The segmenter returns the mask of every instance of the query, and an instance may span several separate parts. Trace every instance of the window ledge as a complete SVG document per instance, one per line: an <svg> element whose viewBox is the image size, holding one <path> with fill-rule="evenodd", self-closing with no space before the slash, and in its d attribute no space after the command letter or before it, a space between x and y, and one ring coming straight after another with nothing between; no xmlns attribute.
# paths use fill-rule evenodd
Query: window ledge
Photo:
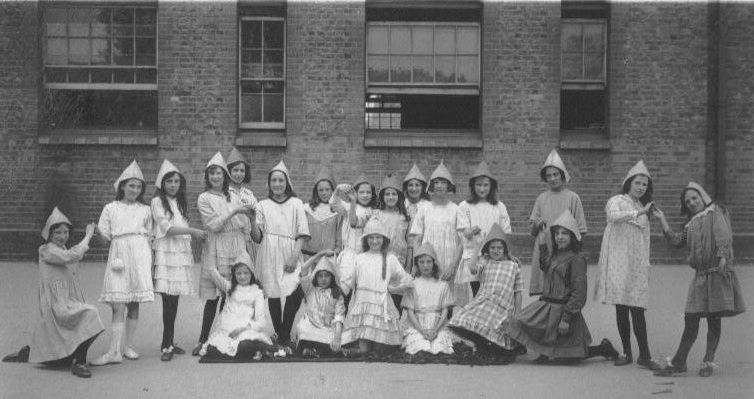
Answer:
<svg viewBox="0 0 754 399"><path fill-rule="evenodd" d="M100 131L94 132L86 130L73 130L64 130L44 132L38 136L38 143L45 145L67 145L71 144L78 145L145 145L150 146L158 144L157 135L156 131L127 131L122 130L110 131Z"/></svg>
<svg viewBox="0 0 754 399"><path fill-rule="evenodd" d="M586 129L582 130L561 130L560 135L559 148L566 150L589 150L610 151L612 147L609 137L604 129Z"/></svg>
<svg viewBox="0 0 754 399"><path fill-rule="evenodd" d="M285 130L241 130L235 140L235 145L238 147L287 147L287 140Z"/></svg>
<svg viewBox="0 0 754 399"><path fill-rule="evenodd" d="M365 130L364 147L392 147L415 148L468 148L481 149L483 144L482 136L480 131L457 130Z"/></svg>

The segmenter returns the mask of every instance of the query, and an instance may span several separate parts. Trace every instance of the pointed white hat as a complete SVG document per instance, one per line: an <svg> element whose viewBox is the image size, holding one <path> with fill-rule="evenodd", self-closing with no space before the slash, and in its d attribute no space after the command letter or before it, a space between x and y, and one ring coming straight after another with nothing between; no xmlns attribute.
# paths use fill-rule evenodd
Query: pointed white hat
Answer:
<svg viewBox="0 0 754 399"><path fill-rule="evenodd" d="M401 185L396 175L392 173L388 173L385 177L380 188L380 191L384 190L387 188L392 188L399 192L402 190Z"/></svg>
<svg viewBox="0 0 754 399"><path fill-rule="evenodd" d="M540 174L543 181L546 180L544 176L544 169L548 167L554 167L560 170L564 175L567 184L570 180L570 175L566 169L563 161L555 149L553 149L549 154L540 170Z"/></svg>
<svg viewBox="0 0 754 399"><path fill-rule="evenodd" d="M291 187L292 188L293 186L288 169L284 163L282 159L280 162L271 169L268 175L268 176L272 174L273 172L278 171L282 172L285 176L288 181L288 183Z"/></svg>
<svg viewBox="0 0 754 399"><path fill-rule="evenodd" d="M414 261L421 256L426 255L430 256L436 263L437 257L436 252L433 247L431 243L425 242L418 248L416 250L413 255Z"/></svg>
<svg viewBox="0 0 754 399"><path fill-rule="evenodd" d="M124 170L116 181L113 185L114 189L116 193L121 182L131 179L136 179L140 180L144 185L144 178L140 168L136 160L133 160L131 164ZM145 189L142 187L142 191Z"/></svg>
<svg viewBox="0 0 754 399"><path fill-rule="evenodd" d="M222 168L225 172L226 174L230 175L225 161L221 153L219 151L210 159L205 168L205 170L212 166L218 166Z"/></svg>
<svg viewBox="0 0 754 399"><path fill-rule="evenodd" d="M324 181L328 181L332 184L333 188L337 186L337 185L333 176L332 172L328 169L323 167L319 171L315 177L315 185L324 180Z"/></svg>
<svg viewBox="0 0 754 399"><path fill-rule="evenodd" d="M238 149L234 147L233 147L227 159L226 164L226 165L230 165L237 162L242 162L248 166L249 166L249 164Z"/></svg>
<svg viewBox="0 0 754 399"><path fill-rule="evenodd" d="M573 233L577 241L581 242L581 234L577 222L569 210L565 210L550 226L551 231L556 227L561 227L566 229Z"/></svg>
<svg viewBox="0 0 754 399"><path fill-rule="evenodd" d="M73 225L68 218L56 207L55 207L48 218L41 232L41 236L45 241L48 240L49 235L51 226L60 223L64 223L69 225L69 227Z"/></svg>
<svg viewBox="0 0 754 399"><path fill-rule="evenodd" d="M371 218L366 224L363 230L363 233L361 237L362 241L366 237L373 234L377 234L381 235L388 240L388 235L387 230L382 222L377 218Z"/></svg>
<svg viewBox="0 0 754 399"><path fill-rule="evenodd" d="M412 167L407 174L403 180L403 183L405 183L413 179L414 179L418 180L422 182L426 185L428 183L425 177L421 172L415 162Z"/></svg>
<svg viewBox="0 0 754 399"><path fill-rule="evenodd" d="M687 190L692 189L698 192L704 202L705 206L712 203L712 199L703 187L697 183L692 181L687 184L682 193L681 201L683 202L683 196Z"/></svg>
<svg viewBox="0 0 754 399"><path fill-rule="evenodd" d="M440 163L437 167L432 173L430 177L430 182L436 178L442 178L448 180L452 184L454 184L452 176L450 172L444 164L442 159Z"/></svg>
<svg viewBox="0 0 754 399"><path fill-rule="evenodd" d="M173 172L178 172L180 175L180 172L175 165L170 162L169 160L165 159L162 164L160 168L155 181L155 186L160 189L162 181L166 175Z"/></svg>
<svg viewBox="0 0 754 399"><path fill-rule="evenodd" d="M486 252L488 246L491 242L495 240L499 240L503 242L510 252L510 249L508 243L508 237L504 232L501 226L496 222L491 227L484 239L484 242L482 248L482 252Z"/></svg>
<svg viewBox="0 0 754 399"><path fill-rule="evenodd" d="M639 174L646 175L651 180L651 176L647 168L645 165L643 160L639 160L629 171L623 181L623 185L632 177Z"/></svg>
<svg viewBox="0 0 754 399"><path fill-rule="evenodd" d="M493 177L488 164L483 159L479 164L474 172L470 177L469 180L473 180L474 178L483 176L487 177L491 180L495 181L497 184L497 180Z"/></svg>

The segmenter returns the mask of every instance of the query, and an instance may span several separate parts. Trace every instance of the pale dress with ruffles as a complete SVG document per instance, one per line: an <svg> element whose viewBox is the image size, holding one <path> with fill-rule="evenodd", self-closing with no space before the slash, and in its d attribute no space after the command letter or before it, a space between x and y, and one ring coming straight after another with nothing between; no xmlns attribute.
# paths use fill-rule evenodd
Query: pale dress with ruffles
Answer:
<svg viewBox="0 0 754 399"><path fill-rule="evenodd" d="M203 245L201 274L199 288L199 294L202 299L214 299L224 294L221 287L217 287L209 274L212 269L216 269L225 279L230 279L230 271L231 267L242 253L246 252L246 238L243 227L247 226L248 216L241 214L235 215L223 224L220 224L222 220L232 213L234 209L242 205L239 198L232 194L229 202L223 194L207 191L199 195L197 204L204 229L208 231L208 236ZM254 265L250 265L256 276Z"/></svg>
<svg viewBox="0 0 754 399"><path fill-rule="evenodd" d="M414 280L414 289L407 292L403 297L401 307L407 310L412 310L422 330L435 329L441 320L442 310L450 308L453 304L453 297L447 282L432 278L421 277ZM452 336L446 327L440 330L432 341L427 340L412 324L408 317L408 312L404 311L401 321L404 338L403 345L407 354L413 354L424 351L434 354L443 353L450 354L454 353L453 347Z"/></svg>
<svg viewBox="0 0 754 399"><path fill-rule="evenodd" d="M345 314L345 307L343 294L336 299L332 297L331 288L322 288L313 286L314 277L312 273L301 278L301 285L305 295L304 301L302 305L302 315L297 325L298 339L327 344L332 343L335 333L335 324L344 322Z"/></svg>
<svg viewBox="0 0 754 399"><path fill-rule="evenodd" d="M46 243L39 248L39 265L40 279L38 295L39 299L39 310L37 319L34 325L29 358L29 362L44 362L66 358L73 353L80 344L102 332L104 328L95 306L86 303L77 277L78 263L89 248L81 242L68 250L53 243Z"/></svg>
<svg viewBox="0 0 754 399"><path fill-rule="evenodd" d="M407 272L411 272L406 267L407 247L408 249L407 238L408 220L399 212L390 212L383 210L376 210L372 217L379 219L383 224L387 231L387 235L390 241L388 250L396 256L401 264Z"/></svg>
<svg viewBox="0 0 754 399"><path fill-rule="evenodd" d="M262 291L256 284L243 286L239 284L230 296L213 329L207 342L207 346L213 346L220 352L229 356L235 356L240 342L245 340L254 341L260 341L269 345L273 344L268 333L270 323L267 317L267 303ZM231 338L230 333L239 328L246 328L238 336Z"/></svg>
<svg viewBox="0 0 754 399"><path fill-rule="evenodd" d="M137 202L127 204L120 201L113 201L105 206L100 217L97 227L99 234L110 241L109 254L103 281L102 291L98 301L110 303L148 302L154 300L152 273L152 251L149 238L152 228L152 218L150 206Z"/></svg>
<svg viewBox="0 0 754 399"><path fill-rule="evenodd" d="M180 211L175 198L166 197L173 215L165 211L160 197L154 197L151 202L153 221L153 232L154 240L152 245L154 252L154 291L170 295L193 295L197 292L194 284L192 271L194 260L191 245L191 235L186 234L166 236L168 232L172 227L186 228L190 226Z"/></svg>
<svg viewBox="0 0 754 399"><path fill-rule="evenodd" d="M355 265L355 256L363 252L362 243L362 237L364 227L373 214L373 209L356 204L355 210L357 222L355 227L351 226L347 214L342 223L341 231L343 248L337 258L338 273L341 278L347 278L352 275ZM342 287L347 296L349 292L347 287ZM349 213L351 209L347 207Z"/></svg>

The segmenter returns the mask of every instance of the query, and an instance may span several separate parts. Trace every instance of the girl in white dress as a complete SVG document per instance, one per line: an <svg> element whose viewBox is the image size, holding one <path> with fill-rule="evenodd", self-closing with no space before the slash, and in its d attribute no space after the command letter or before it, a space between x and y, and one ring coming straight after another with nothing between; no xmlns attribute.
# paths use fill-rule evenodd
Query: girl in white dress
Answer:
<svg viewBox="0 0 754 399"><path fill-rule="evenodd" d="M108 352L91 362L94 366L122 362L122 356L134 360L140 356L133 348L133 341L138 322L139 302L152 302L154 297L151 269L152 265L152 254L149 238L152 228L151 208L144 202L143 196L145 187L144 177L137 163L133 161L123 172L113 185L116 192L116 199L104 207L98 223L98 233L103 240L110 243L109 252L101 294L99 300L109 304L112 310L111 339ZM125 350L120 352L125 328Z"/></svg>
<svg viewBox="0 0 754 399"><path fill-rule="evenodd" d="M256 209L257 200L252 191L247 186L251 179L250 165L239 151L234 146L226 161L228 170L230 177L229 191L232 196L236 196L242 204L251 206L252 209ZM250 234L250 221L244 228L247 244L247 251L250 255L252 264L250 266L254 268L257 250L256 245L251 239Z"/></svg>
<svg viewBox="0 0 754 399"><path fill-rule="evenodd" d="M361 175L352 186L352 190L347 191L349 202L348 208L344 215L345 220L342 224L342 241L343 249L338 258L338 271L341 278L346 278L353 273L356 255L362 252L361 236L365 225L372 216L377 205L377 199L375 187L369 183L365 176ZM342 287L346 296L346 306L348 307L350 300L350 295L348 287ZM336 207L336 211L342 211Z"/></svg>
<svg viewBox="0 0 754 399"><path fill-rule="evenodd" d="M402 193L400 183L394 174L388 174L384 179L379 194L378 209L374 212L374 217L380 219L387 231L390 244L388 251L392 253L396 256L406 272L411 273L410 263L407 258L408 252L407 234L410 221L405 205L405 200ZM401 314L400 302L401 304L401 295L393 294L393 299Z"/></svg>

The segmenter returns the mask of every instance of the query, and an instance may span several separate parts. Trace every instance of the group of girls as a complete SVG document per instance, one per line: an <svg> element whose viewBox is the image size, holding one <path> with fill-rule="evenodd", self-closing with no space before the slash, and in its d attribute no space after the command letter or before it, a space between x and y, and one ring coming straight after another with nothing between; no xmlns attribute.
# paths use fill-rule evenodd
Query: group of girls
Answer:
<svg viewBox="0 0 754 399"><path fill-rule="evenodd" d="M162 295L163 318L162 361L186 352L173 342L179 296L199 294L205 302L199 339L191 354L220 358L257 358L280 347L295 348L301 356L353 355L368 356L401 347L409 354L454 354L454 343L469 343L475 353L509 362L528 348L539 354L538 362L568 362L600 355L622 365L632 363L629 314L639 343L638 364L664 376L686 371L686 358L698 331L699 319L706 316L710 329L707 352L700 375L712 375L721 319L745 311L732 261L732 237L727 210L713 202L700 186L692 183L681 192L682 213L691 217L681 233L672 232L661 210L651 201L652 178L641 160L624 178L622 193L610 199L606 205L607 221L600 257L597 299L616 306L616 318L624 352L621 356L605 338L595 347L581 312L587 300L586 261L579 251L587 227L579 196L567 188L570 177L560 156L553 149L539 172L548 189L537 197L530 218L531 234L535 237L528 294L540 298L523 309L521 263L510 251L511 222L506 207L497 197L498 183L483 160L468 180L470 197L458 205L450 200L456 188L452 175L442 161L427 180L415 164L402 181L388 173L378 190L362 175L352 184L337 185L329 170L319 172L306 205L295 194L288 169L281 160L267 175L268 196L259 202L245 184L250 180L250 165L235 148L226 161L219 152L207 163L204 174L205 189L197 200L201 229L189 226L185 176L166 159L158 172L151 207L144 202L145 180L135 160L115 182L115 200L104 207L96 231L110 247L100 299L112 308L109 350L90 364L101 365L140 358L133 345L141 302L153 301L154 293ZM104 329L95 309L85 303L75 278L76 262L83 257L96 230L91 224L81 244L66 248L72 224L56 208L41 233L46 242L40 249L40 316L31 348L14 355L39 362L68 363L76 376L89 377L85 353L92 342ZM677 354L664 369L650 358L644 316L648 301L649 215L659 218L668 241L677 246L687 245L696 275L689 292L683 337ZM202 245L200 282L194 284L192 239Z"/></svg>

